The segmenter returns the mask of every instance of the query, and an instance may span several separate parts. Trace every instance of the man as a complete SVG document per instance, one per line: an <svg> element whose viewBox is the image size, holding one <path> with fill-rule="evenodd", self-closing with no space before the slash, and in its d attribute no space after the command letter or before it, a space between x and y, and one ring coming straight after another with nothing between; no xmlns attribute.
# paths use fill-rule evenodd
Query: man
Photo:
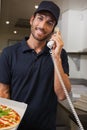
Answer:
<svg viewBox="0 0 87 130"><path fill-rule="evenodd" d="M56 128L56 117L57 101L65 99L65 95L61 84L59 78L57 74L53 63L54 60L60 73L63 81L65 85L68 92L70 92L71 87L70 86L70 82L68 77L69 73L67 55L64 49L62 49L63 47L63 43L60 32L53 34L54 29L57 24L58 18L59 18L60 10L58 6L52 2L50 1L42 1L39 6L39 7L31 18L30 21L31 28L31 32L30 36L22 41L21 42L9 47L5 48L2 53L0 59L0 96L6 98L10 98L17 101L24 102L28 104L28 107L26 111L22 121L19 126L18 130L31 130L35 129L42 130L55 130ZM52 53L50 56L50 50L47 46L47 42L49 38L50 39L54 41L54 44L52 48Z"/></svg>

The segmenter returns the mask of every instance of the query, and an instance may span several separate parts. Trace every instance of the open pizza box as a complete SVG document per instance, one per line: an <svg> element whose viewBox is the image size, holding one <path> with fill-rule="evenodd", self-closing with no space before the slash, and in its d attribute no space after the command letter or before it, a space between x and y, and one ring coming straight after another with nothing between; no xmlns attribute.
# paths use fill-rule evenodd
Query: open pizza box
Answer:
<svg viewBox="0 0 87 130"><path fill-rule="evenodd" d="M19 116L20 114L21 120L26 110L27 106L27 104L25 103L12 100L3 98L0 97L0 104L6 105L7 106L13 109L17 112L18 112ZM17 130L18 125L16 128L8 129L11 130Z"/></svg>

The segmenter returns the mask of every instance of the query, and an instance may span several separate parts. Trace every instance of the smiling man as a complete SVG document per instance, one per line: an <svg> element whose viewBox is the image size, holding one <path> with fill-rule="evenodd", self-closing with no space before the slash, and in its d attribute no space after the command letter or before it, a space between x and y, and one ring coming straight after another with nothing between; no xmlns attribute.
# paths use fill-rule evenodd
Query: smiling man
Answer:
<svg viewBox="0 0 87 130"><path fill-rule="evenodd" d="M55 34L53 34L55 26L56 26L59 18L60 13L60 9L59 8L56 4L51 1L42 1L39 6L39 7L32 16L30 20L31 29L31 33L29 37L27 37L19 43L4 49L0 57L0 96L6 98L10 98L10 99L19 101L24 102L28 104L28 106L22 121L21 122L19 126L18 130L54 130L56 129L56 116L57 104L58 100L64 100L66 97L62 88L62 86L56 73L52 58L55 62L56 63L64 83L68 92L70 92L71 88L70 82L68 77L69 75L69 68L67 56L66 52L63 48L64 43L63 42L61 37L61 33L59 31ZM52 48L52 57L51 57L50 53L50 49L47 47L47 43L48 39L53 40L54 44Z"/></svg>

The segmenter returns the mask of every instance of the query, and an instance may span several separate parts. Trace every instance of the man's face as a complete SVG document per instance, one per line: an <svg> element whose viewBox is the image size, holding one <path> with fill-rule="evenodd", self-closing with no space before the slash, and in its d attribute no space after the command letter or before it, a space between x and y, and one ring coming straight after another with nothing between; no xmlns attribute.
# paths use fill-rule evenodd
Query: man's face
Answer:
<svg viewBox="0 0 87 130"><path fill-rule="evenodd" d="M38 40L39 41L43 41L49 38L51 35L54 29L55 24L56 22L51 14L47 12L43 12L41 13L37 13L34 18L34 16L33 15L30 21L31 27L31 34L33 35L34 39Z"/></svg>

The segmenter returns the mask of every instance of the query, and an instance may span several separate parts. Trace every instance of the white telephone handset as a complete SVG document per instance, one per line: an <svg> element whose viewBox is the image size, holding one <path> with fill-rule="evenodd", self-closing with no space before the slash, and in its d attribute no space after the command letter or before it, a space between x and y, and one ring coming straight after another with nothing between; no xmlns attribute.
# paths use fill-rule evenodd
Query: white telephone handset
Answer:
<svg viewBox="0 0 87 130"><path fill-rule="evenodd" d="M52 49L54 42L55 41L51 40L47 43L47 46L51 49ZM59 28L57 27L55 27L54 33L58 32L59 30Z"/></svg>
<svg viewBox="0 0 87 130"><path fill-rule="evenodd" d="M55 41L51 40L47 43L47 46L51 49L52 49L54 42Z"/></svg>

